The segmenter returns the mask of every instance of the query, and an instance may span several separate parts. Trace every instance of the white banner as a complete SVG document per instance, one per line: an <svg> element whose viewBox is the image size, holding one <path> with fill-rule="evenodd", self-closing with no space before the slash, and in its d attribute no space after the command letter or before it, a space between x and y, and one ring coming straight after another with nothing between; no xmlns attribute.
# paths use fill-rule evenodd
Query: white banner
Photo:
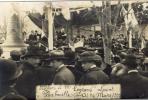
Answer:
<svg viewBox="0 0 148 100"><path fill-rule="evenodd" d="M119 99L120 97L120 85L116 84L110 84L102 85L104 84L100 84L98 85L49 85L37 86L36 91L36 99L39 100L60 99L65 99L63 100L68 99Z"/></svg>

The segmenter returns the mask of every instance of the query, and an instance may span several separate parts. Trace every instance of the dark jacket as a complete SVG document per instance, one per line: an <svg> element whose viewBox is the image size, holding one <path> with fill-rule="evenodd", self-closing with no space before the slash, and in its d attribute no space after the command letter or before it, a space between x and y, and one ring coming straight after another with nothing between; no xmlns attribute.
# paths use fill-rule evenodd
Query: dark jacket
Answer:
<svg viewBox="0 0 148 100"><path fill-rule="evenodd" d="M53 68L46 68L42 67L44 68L39 68L36 70L36 74L37 84L40 85L50 85L53 81L55 74L55 69Z"/></svg>
<svg viewBox="0 0 148 100"><path fill-rule="evenodd" d="M28 98L29 99L34 99L35 97L35 89L37 82L35 73L35 69L34 66L26 62L26 63L23 64L23 68L21 69L23 69L23 73L22 74L16 82L16 86L15 87L18 92L22 95Z"/></svg>
<svg viewBox="0 0 148 100"><path fill-rule="evenodd" d="M129 73L130 74L124 76L120 79L121 89L121 97L125 99L127 98L128 99L133 98L131 99L140 98L148 98L148 78L141 75L137 72L133 72Z"/></svg>
<svg viewBox="0 0 148 100"><path fill-rule="evenodd" d="M63 67L57 71L53 81L53 84L64 85L75 84L75 78L72 72L65 66Z"/></svg>
<svg viewBox="0 0 148 100"><path fill-rule="evenodd" d="M148 77L148 71L139 71L139 73L143 76Z"/></svg>
<svg viewBox="0 0 148 100"><path fill-rule="evenodd" d="M0 89L1 89L0 94L0 100L28 100L26 98L21 95L19 95L19 94L15 89L8 86L2 86Z"/></svg>
<svg viewBox="0 0 148 100"><path fill-rule="evenodd" d="M95 67L96 68L93 68L87 71L80 79L79 84L103 84L108 83L109 79L110 78L106 75L108 74L106 74L101 70L99 68Z"/></svg>

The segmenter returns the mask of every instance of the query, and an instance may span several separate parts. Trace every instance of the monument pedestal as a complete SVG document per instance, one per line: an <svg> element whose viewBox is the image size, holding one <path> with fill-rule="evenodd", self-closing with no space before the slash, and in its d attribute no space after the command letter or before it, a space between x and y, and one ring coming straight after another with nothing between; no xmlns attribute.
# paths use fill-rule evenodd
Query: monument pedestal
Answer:
<svg viewBox="0 0 148 100"><path fill-rule="evenodd" d="M7 30L6 39L2 45L1 46L3 49L3 54L2 56L6 57L4 58L9 58L10 56L10 51L15 50L19 50L23 48L26 48L27 45L24 43L23 38L22 40L20 33L21 35L20 26L19 19L18 15L14 13L11 17L10 15L10 19L8 19L8 23Z"/></svg>

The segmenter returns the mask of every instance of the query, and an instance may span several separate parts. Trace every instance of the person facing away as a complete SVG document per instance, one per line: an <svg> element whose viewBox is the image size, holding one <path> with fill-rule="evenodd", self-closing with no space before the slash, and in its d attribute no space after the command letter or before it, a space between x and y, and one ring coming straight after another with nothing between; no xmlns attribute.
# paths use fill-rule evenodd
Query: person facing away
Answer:
<svg viewBox="0 0 148 100"><path fill-rule="evenodd" d="M65 85L75 84L75 78L73 73L68 69L64 63L64 62L66 59L65 55L64 57L64 52L61 50L54 50L50 52L50 60L49 58L50 62L50 66L54 67L56 69L56 73L54 78L52 84Z"/></svg>
<svg viewBox="0 0 148 100"><path fill-rule="evenodd" d="M121 98L128 99L146 98L148 98L148 78L141 75L137 69L137 67L138 65L136 56L132 54L128 54L125 59L126 60L121 63L127 67L127 73L119 78L121 79L119 80L118 80L121 85Z"/></svg>
<svg viewBox="0 0 148 100"><path fill-rule="evenodd" d="M87 51L83 52L81 55L80 53L80 57L79 61L81 62L83 70L85 71L84 76L83 74L78 83L81 84L105 84L109 82L109 78L108 75L103 72L100 67L102 62L102 58L98 55L97 55L92 51Z"/></svg>

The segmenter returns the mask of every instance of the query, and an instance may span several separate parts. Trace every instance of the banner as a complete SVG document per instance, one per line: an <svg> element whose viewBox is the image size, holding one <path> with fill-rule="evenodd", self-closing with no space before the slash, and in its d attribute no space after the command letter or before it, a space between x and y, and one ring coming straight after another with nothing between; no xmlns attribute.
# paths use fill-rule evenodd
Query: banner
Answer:
<svg viewBox="0 0 148 100"><path fill-rule="evenodd" d="M71 51L75 51L75 48L82 47L84 46L84 40L81 40L76 43L69 43L69 47L73 50Z"/></svg>
<svg viewBox="0 0 148 100"><path fill-rule="evenodd" d="M69 8L65 7L66 8L62 8L62 13L64 17L66 20L70 20L71 19L70 12Z"/></svg>
<svg viewBox="0 0 148 100"><path fill-rule="evenodd" d="M134 11L132 8L131 4L129 4L128 11L123 7L125 6L122 6L121 12L124 17L125 25L127 30L132 29L136 27L137 24L138 26L138 22L135 16Z"/></svg>
<svg viewBox="0 0 148 100"><path fill-rule="evenodd" d="M108 84L104 85L102 84L98 84L96 85L43 85L37 86L36 91L36 100L62 100L60 99L67 100L85 100L104 99L104 100L109 99L119 99L121 94L120 91L121 93L120 85L118 84Z"/></svg>

